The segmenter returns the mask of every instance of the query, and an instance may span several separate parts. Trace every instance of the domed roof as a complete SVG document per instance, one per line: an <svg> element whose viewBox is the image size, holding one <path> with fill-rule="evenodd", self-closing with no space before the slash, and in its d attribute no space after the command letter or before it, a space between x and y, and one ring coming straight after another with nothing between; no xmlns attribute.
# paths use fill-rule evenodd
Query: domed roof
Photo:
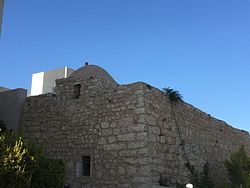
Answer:
<svg viewBox="0 0 250 188"><path fill-rule="evenodd" d="M108 81L117 85L116 81L111 77L109 73L102 68L96 65L86 65L73 72L70 76L70 77L75 79L82 78L99 78L104 79Z"/></svg>

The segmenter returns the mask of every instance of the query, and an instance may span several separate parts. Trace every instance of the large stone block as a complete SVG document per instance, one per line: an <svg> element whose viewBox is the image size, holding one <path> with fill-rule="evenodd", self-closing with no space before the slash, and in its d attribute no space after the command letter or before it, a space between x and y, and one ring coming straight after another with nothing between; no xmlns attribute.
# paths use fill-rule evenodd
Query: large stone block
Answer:
<svg viewBox="0 0 250 188"><path fill-rule="evenodd" d="M135 133L126 133L128 134L118 135L117 137L117 141L134 141L135 139Z"/></svg>

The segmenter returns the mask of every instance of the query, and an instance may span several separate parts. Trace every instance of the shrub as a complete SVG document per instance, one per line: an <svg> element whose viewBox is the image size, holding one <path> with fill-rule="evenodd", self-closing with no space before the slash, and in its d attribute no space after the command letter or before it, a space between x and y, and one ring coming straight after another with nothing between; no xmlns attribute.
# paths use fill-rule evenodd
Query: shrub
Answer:
<svg viewBox="0 0 250 188"><path fill-rule="evenodd" d="M176 186L176 188L186 188L186 185L184 184L179 184L177 181Z"/></svg>
<svg viewBox="0 0 250 188"><path fill-rule="evenodd" d="M42 159L40 162L39 167L34 173L32 177L31 186L31 188L60 188L63 186L65 174L65 167L63 161L58 159Z"/></svg>
<svg viewBox="0 0 250 188"><path fill-rule="evenodd" d="M6 126L4 122L2 121L4 120L0 120L0 135L6 131Z"/></svg>
<svg viewBox="0 0 250 188"><path fill-rule="evenodd" d="M247 155L243 146L242 145L238 152L234 153L230 156L230 159L225 161L224 164L227 170L229 179L231 181L231 185L232 187L236 187L249 188L250 186L250 159Z"/></svg>
<svg viewBox="0 0 250 188"><path fill-rule="evenodd" d="M0 158L0 182L2 186L7 188L10 187L20 188L23 187L27 187L29 186L32 175L36 166L36 157L31 154L30 152L24 145L25 140L23 138L14 136L14 133L9 133L7 130L5 133L1 135L0 142L1 147ZM7 137L10 136L10 138Z"/></svg>
<svg viewBox="0 0 250 188"><path fill-rule="evenodd" d="M190 165L188 162L186 165L192 175L191 179L191 183L195 186L193 187L202 188L213 188L214 186L212 181L210 177L209 168L208 162L206 162L203 167L203 169L201 173L200 173L196 170L195 169L193 165Z"/></svg>
<svg viewBox="0 0 250 188"><path fill-rule="evenodd" d="M160 176L159 185L162 186L170 186L169 181L167 177Z"/></svg>
<svg viewBox="0 0 250 188"><path fill-rule="evenodd" d="M203 171L200 173L196 170L195 170L194 166L189 163L186 164L186 166L189 170L192 176L191 176L190 180L191 182L194 186L194 188L213 188L214 186L214 185L210 177L209 168L208 162L206 162L203 167ZM170 186L168 179L165 177L161 176L159 181L159 185L162 186ZM176 188L186 188L186 185L176 182Z"/></svg>
<svg viewBox="0 0 250 188"><path fill-rule="evenodd" d="M203 167L203 170L200 177L200 184L202 188L213 188L214 186L214 185L210 176L209 171L209 166L207 161Z"/></svg>
<svg viewBox="0 0 250 188"><path fill-rule="evenodd" d="M183 102L182 96L179 92L179 91L174 90L169 87L167 88L163 88L163 91L165 94L171 101L176 102Z"/></svg>
<svg viewBox="0 0 250 188"><path fill-rule="evenodd" d="M62 187L64 181L65 169L63 162L60 160L52 159L48 159L44 157L43 151L41 147L36 145L30 140L17 135L12 131L7 130L1 131L0 138L0 188L27 188L32 187L36 188L40 187L57 188Z"/></svg>

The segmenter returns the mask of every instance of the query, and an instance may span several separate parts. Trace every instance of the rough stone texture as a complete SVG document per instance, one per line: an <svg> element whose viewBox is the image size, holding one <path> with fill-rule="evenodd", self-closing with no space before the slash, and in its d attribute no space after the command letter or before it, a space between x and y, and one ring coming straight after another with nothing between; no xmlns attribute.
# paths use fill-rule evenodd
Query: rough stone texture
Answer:
<svg viewBox="0 0 250 188"><path fill-rule="evenodd" d="M231 153L237 151L241 145L245 145L246 150L250 152L250 138L248 132L236 129L222 121L214 118L187 103L171 103L168 98L164 98L164 93L157 89L149 87L147 91L145 91L145 101L146 114L148 114L147 121L149 125L149 136L152 140L154 156L159 161L158 165L155 161L155 167L156 169L155 176L162 173L162 169L167 178L171 181L183 182L187 183L190 176L190 173L185 164L188 163L195 166L196 170L201 171L206 161L208 162L211 169L212 177L216 183L225 182L226 178L226 175L224 167L222 163L229 157ZM165 162L160 162L162 160Z"/></svg>
<svg viewBox="0 0 250 188"><path fill-rule="evenodd" d="M88 78L86 79L93 78L98 78L104 79L115 86L117 85L116 81L112 78L108 72L107 72L102 68L98 66L94 65L86 65L88 66L84 66L75 71L71 76L71 78L76 79L81 78L79 79Z"/></svg>
<svg viewBox="0 0 250 188"><path fill-rule="evenodd" d="M170 184L178 183L189 183L190 173L185 164L190 162L197 170L201 170L204 163L208 160L215 181L225 181L225 172L221 162L223 161L243 143L250 152L250 140L247 132L235 129L225 123L210 116L186 103L171 103L164 93L153 87L141 82L125 85L115 85L113 81L104 77L85 77L78 76L57 80L56 87L56 95L43 95L27 98L23 116L22 127L25 135L44 145L46 153L49 157L60 158L65 161L67 168L66 184L74 188L87 187L110 188L122 187L126 188L151 187L159 185L160 176L167 178ZM91 156L91 173L90 177L82 176L81 158L85 155ZM74 84L81 84L80 98L74 98Z"/></svg>

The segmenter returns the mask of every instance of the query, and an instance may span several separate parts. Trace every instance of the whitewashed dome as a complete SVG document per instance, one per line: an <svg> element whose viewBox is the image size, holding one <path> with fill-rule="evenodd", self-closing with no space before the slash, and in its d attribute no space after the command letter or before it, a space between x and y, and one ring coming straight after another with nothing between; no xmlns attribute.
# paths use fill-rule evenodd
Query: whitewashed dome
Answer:
<svg viewBox="0 0 250 188"><path fill-rule="evenodd" d="M86 65L73 72L70 76L70 77L75 79L92 78L97 78L104 79L113 84L117 85L116 81L115 81L109 73L102 68L96 65Z"/></svg>

